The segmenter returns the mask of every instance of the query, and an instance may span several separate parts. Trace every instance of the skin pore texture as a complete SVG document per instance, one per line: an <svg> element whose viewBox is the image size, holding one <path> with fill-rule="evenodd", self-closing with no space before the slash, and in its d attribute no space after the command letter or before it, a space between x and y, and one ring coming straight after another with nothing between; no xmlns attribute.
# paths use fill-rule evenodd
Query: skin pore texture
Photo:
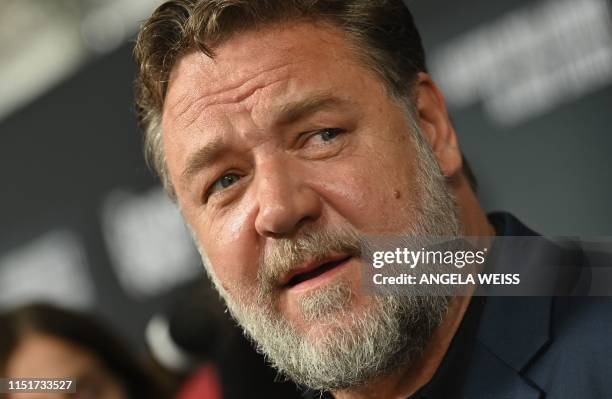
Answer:
<svg viewBox="0 0 612 399"><path fill-rule="evenodd" d="M355 56L354 47L341 32L327 25L303 22L268 27L235 36L216 47L214 60L194 50L179 59L171 74L163 112L163 141L167 166L182 213L191 228L209 273L232 313L281 371L311 388L332 390L337 398L405 398L429 381L442 359L468 305L471 297L370 297L360 291L361 265L358 236L365 234L423 235L488 235L494 233L461 171L461 153L440 92L426 73L419 74L414 85L414 105L403 106L389 96L381 80ZM338 266L305 281L295 281L295 277L327 263Z"/></svg>

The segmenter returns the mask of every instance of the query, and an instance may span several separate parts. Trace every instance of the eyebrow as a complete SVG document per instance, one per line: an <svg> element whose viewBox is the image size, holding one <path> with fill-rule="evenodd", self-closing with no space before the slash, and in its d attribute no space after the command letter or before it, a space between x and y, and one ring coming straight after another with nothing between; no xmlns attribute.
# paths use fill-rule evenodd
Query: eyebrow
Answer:
<svg viewBox="0 0 612 399"><path fill-rule="evenodd" d="M319 111L339 106L346 105L347 101L341 99L329 94L319 94L299 101L283 105L280 109L279 116L276 123L280 125L287 125L309 116Z"/></svg>
<svg viewBox="0 0 612 399"><path fill-rule="evenodd" d="M189 156L186 166L181 175L181 178L184 184L188 184L195 174L199 171L213 164L227 149L227 147L220 138L218 138L205 145Z"/></svg>
<svg viewBox="0 0 612 399"><path fill-rule="evenodd" d="M324 93L307 98L306 99L282 105L277 113L279 115L274 123L277 125L289 125L307 117L322 110L342 106L352 105L352 103L329 94ZM181 175L181 179L186 186L197 172L210 166L221 157L221 155L227 151L228 147L221 138L217 138L202 147L189 156L186 166Z"/></svg>

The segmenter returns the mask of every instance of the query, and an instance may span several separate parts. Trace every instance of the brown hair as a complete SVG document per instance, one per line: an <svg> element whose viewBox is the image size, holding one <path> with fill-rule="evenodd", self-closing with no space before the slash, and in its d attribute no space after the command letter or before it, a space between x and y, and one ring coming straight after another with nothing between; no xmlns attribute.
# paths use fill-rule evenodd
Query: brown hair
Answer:
<svg viewBox="0 0 612 399"><path fill-rule="evenodd" d="M341 29L359 50L358 55L367 67L371 69L383 80L390 95L396 98L407 98L417 73L426 70L424 49L411 14L401 0L174 0L162 4L141 27L134 51L138 65L138 73L135 85L136 107L139 123L144 132L144 149L147 162L156 171L169 194L174 195L166 168L161 135L161 115L170 72L178 58L190 50L199 50L210 57L214 57L214 48L237 33L255 29L261 26L294 21L324 22Z"/></svg>
<svg viewBox="0 0 612 399"><path fill-rule="evenodd" d="M53 305L41 303L35 303L16 308L0 314L0 376L5 375L8 361L25 336L31 333L37 333L54 337L89 351L95 355L109 372L118 379L130 398L138 399L143 398L161 399L169 397L161 385L157 383L154 377L146 368L132 353L121 339L90 315L60 308Z"/></svg>

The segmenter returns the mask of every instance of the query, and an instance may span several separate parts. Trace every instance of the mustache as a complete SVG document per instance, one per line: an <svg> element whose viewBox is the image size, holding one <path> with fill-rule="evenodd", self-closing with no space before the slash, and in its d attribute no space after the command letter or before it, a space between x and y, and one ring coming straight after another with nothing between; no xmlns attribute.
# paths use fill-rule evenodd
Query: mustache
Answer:
<svg viewBox="0 0 612 399"><path fill-rule="evenodd" d="M356 231L352 229L345 228L337 231L316 230L312 229L301 233L298 237L278 239L270 245L266 246L258 269L258 282L263 292L267 293L277 286L280 278L306 262L312 261L317 262L321 261L333 253L341 253L356 257L361 257L361 241Z"/></svg>

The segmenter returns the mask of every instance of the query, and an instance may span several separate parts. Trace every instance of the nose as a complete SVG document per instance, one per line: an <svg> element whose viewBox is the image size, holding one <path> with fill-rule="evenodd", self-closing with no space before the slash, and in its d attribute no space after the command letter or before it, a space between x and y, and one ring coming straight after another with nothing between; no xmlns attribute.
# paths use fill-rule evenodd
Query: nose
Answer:
<svg viewBox="0 0 612 399"><path fill-rule="evenodd" d="M255 221L255 228L260 236L276 238L290 236L303 225L318 219L321 213L321 200L314 189L308 185L307 180L303 179L300 172L289 165L281 162L269 162L261 166L256 178L257 201L259 206Z"/></svg>

